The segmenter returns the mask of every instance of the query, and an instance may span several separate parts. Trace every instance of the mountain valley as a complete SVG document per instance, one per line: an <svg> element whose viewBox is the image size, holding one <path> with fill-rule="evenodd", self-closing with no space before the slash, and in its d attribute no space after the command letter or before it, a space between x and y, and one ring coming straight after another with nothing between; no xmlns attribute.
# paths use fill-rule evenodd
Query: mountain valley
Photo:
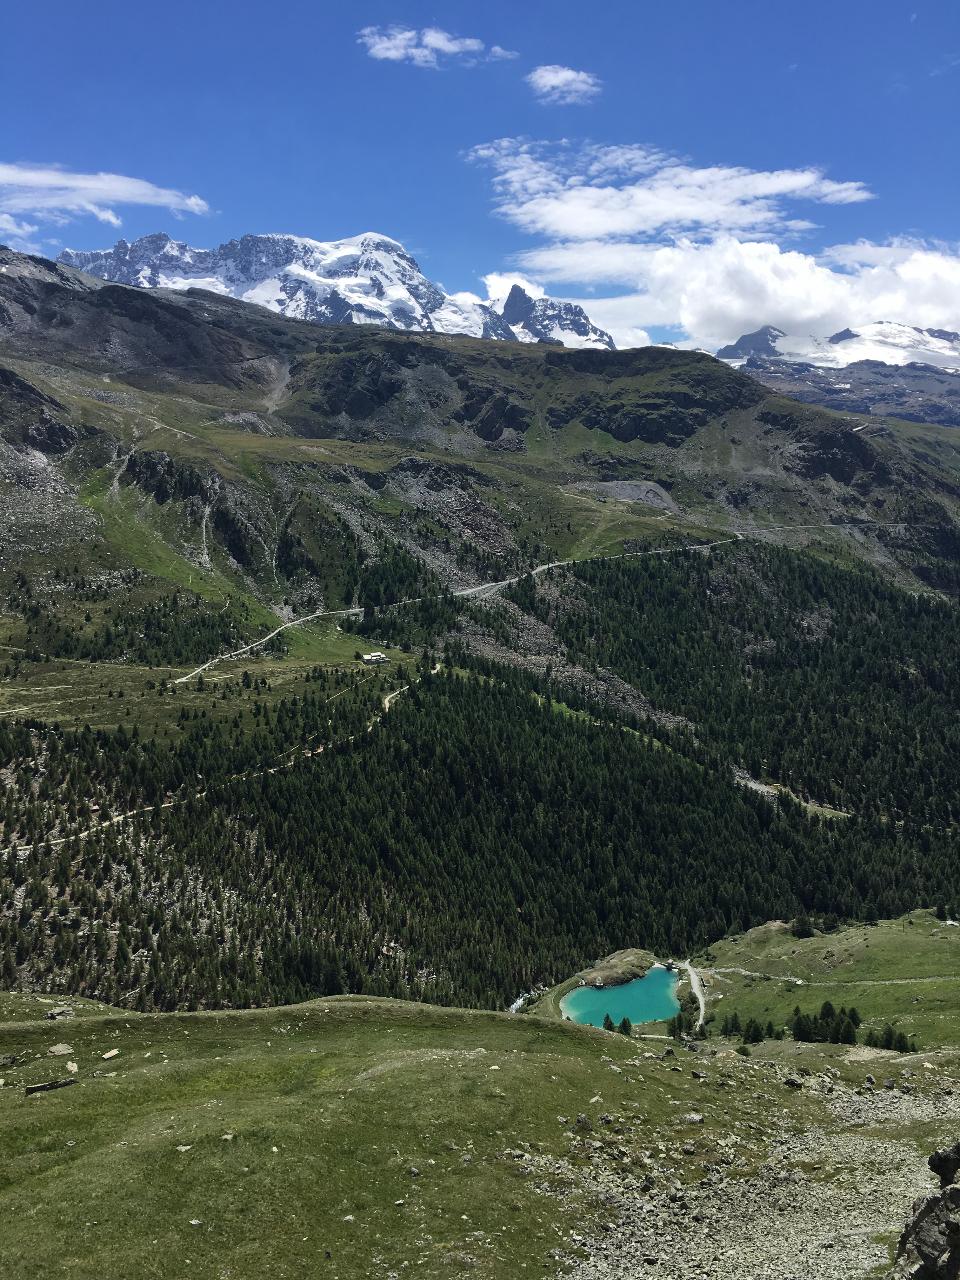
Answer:
<svg viewBox="0 0 960 1280"><path fill-rule="evenodd" d="M0 985L0 1130L6 1222L0 1257L13 1274L106 1274L145 1194L155 1214L124 1246L130 1276L264 1274L503 1276L878 1276L888 1268L911 1200L934 1187L924 1161L956 1125L957 749L960 666L960 436L948 426L803 404L703 352L558 346L544 300L508 296L502 340L437 329L324 322L200 286L202 271L144 288L0 249ZM623 947L689 962L706 987L701 1038L682 983L680 1025L640 1024L629 1036L565 1023L551 1013L549 993ZM794 1040L795 1009L851 1001L864 1018L855 1043ZM731 1012L761 1027L759 1042L730 1027ZM69 1208L52 1231L53 1193Z"/></svg>

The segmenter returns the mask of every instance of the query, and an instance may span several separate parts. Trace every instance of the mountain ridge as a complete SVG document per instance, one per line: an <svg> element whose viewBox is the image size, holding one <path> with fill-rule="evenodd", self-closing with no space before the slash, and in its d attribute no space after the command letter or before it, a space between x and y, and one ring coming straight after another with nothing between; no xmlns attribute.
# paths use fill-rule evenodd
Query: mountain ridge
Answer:
<svg viewBox="0 0 960 1280"><path fill-rule="evenodd" d="M776 526L883 520L897 522L888 535L909 558L951 555L957 488L950 452L937 457L925 442L778 399L753 378L708 355L653 346L616 352L385 329L367 325L316 326L228 296L194 290L140 289L106 282L73 267L0 250L0 361L22 380L9 386L11 466L22 472L27 441L48 459L64 451L68 470L98 465L104 449L128 460L119 481L191 497L183 509L183 545L202 534L204 561L218 540L270 600L279 586L274 557L264 558L294 478L285 459L302 458L324 507L331 501L330 478L310 441L334 442L345 465L386 468L389 484L407 492L415 480L398 472L396 450L418 454L417 466L443 458L442 503L461 504L449 466L456 458L482 470L509 464L517 502L512 515L491 505L475 476L470 536L510 554L489 576L504 577L521 564L570 557L591 515L605 518L605 496L647 491L713 529L755 526L758 516ZM564 510L565 524L539 523L540 545L520 551L516 536L529 485L548 488L547 506ZM451 586L471 585L463 565L477 563L477 550L440 550L435 531L429 550L411 540L411 554L434 565ZM207 496L202 485L178 471L189 457L201 457L211 474L228 475L209 529L197 527ZM265 490L238 475L234 455L252 448L268 463ZM74 511L78 528L90 512L53 493L54 504ZM45 409L23 382L64 407ZM111 404L135 406L140 416L128 421ZM368 538L369 516L349 516ZM291 599L304 603L313 589L305 584ZM37 513L36 503L24 507L25 529ZM566 486L591 485L572 498Z"/></svg>
<svg viewBox="0 0 960 1280"><path fill-rule="evenodd" d="M770 323L742 336L734 343L717 349L717 358L733 362L754 356L774 358L832 368L842 368L854 363L870 361L894 365L920 364L960 373L960 333L938 328L926 328L889 321L878 321L855 328L847 327L829 334L788 332Z"/></svg>
<svg viewBox="0 0 960 1280"><path fill-rule="evenodd" d="M719 349L716 357L797 400L831 409L960 427L960 334L948 330L879 322L856 329L846 328L827 336L798 336L768 324Z"/></svg>
<svg viewBox="0 0 960 1280"><path fill-rule="evenodd" d="M510 323L494 303L463 292L449 293L428 278L400 242L376 232L326 242L296 235L277 233L241 236L211 249L196 248L158 232L127 243L123 238L109 250L86 251L62 250L58 262L112 282L144 288L188 289L200 288L260 304L287 317L309 320L318 324L374 324L399 330L459 334L503 341L558 342L564 345L613 349L613 339L594 325L579 306L546 298L533 299L516 285L510 295L517 318Z"/></svg>

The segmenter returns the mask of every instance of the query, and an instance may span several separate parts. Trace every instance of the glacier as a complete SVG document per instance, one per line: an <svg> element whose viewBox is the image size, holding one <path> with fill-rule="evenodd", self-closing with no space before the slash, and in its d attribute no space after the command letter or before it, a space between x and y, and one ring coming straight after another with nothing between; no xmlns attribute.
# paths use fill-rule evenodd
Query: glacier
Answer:
<svg viewBox="0 0 960 1280"><path fill-rule="evenodd" d="M112 248L92 251L63 250L57 261L109 281L144 288L203 289L255 303L286 316L322 324L372 324L405 331L456 334L507 341L546 342L579 347L614 348L610 335L593 325L580 306L547 298L532 299L517 286L501 308L468 292L449 293L425 276L419 265L399 241L374 231L337 240L321 241L297 235L274 233L242 236L212 249L195 248L160 232L129 242L121 238Z"/></svg>

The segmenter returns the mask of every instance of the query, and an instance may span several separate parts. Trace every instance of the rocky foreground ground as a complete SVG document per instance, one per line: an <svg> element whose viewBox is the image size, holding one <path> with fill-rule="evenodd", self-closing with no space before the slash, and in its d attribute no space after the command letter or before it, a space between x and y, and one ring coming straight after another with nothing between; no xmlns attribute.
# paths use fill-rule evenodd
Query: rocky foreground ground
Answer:
<svg viewBox="0 0 960 1280"><path fill-rule="evenodd" d="M775 1063L735 1061L735 1055L700 1054L690 1060L680 1051L675 1069L693 1073L703 1086L706 1116L697 1111L676 1117L675 1136L638 1155L632 1154L628 1116L577 1117L569 1127L570 1159L543 1158L516 1151L514 1158L528 1160L544 1194L559 1197L567 1206L567 1248L555 1252L559 1273L583 1280L632 1280L647 1275L663 1280L850 1280L887 1274L893 1247L916 1200L935 1193L936 1181L916 1140L922 1133L960 1126L960 1084L943 1066L887 1056L864 1065L862 1083L848 1083L834 1067L812 1075ZM734 1121L724 1129L712 1115L718 1090L750 1090L757 1103L757 1123ZM809 1126L772 1122L778 1095L802 1092L809 1101ZM575 1219L589 1203L601 1205L601 1229L577 1231ZM953 1271L899 1269L896 1276L919 1280L960 1274Z"/></svg>

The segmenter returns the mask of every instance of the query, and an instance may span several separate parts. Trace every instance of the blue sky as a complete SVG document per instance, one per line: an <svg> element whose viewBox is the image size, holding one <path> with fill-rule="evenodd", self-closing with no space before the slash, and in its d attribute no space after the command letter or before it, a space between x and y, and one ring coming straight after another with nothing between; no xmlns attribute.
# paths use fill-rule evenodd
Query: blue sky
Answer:
<svg viewBox="0 0 960 1280"><path fill-rule="evenodd" d="M709 345L767 321L792 329L889 318L960 329L960 147L960 5L899 0L653 4L639 0L434 3L173 0L148 8L107 0L40 0L5 12L0 100L0 239L54 254L60 245L90 249L159 229L204 246L252 231L290 231L326 240L376 229L404 241L428 274L452 290L502 289L499 273L517 272L559 296L577 297L624 342L673 331Z"/></svg>

